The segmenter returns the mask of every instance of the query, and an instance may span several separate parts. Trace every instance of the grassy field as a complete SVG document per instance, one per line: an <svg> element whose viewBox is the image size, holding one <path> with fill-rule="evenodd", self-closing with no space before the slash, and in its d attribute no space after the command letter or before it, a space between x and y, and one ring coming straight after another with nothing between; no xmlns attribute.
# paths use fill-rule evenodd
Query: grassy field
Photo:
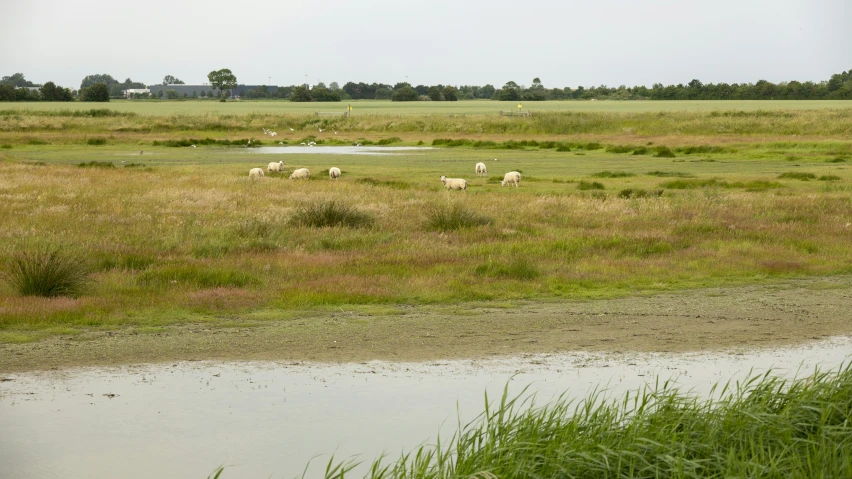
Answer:
<svg viewBox="0 0 852 479"><path fill-rule="evenodd" d="M743 100L739 101L549 101L541 102L507 102L484 100L449 102L397 102L378 100L359 100L336 103L295 103L287 101L249 100L223 102L215 101L167 101L159 100L141 101L113 100L108 103L19 102L0 105L2 110L88 110L94 108L108 108L116 111L155 116L170 115L244 115L248 114L273 115L304 115L319 112L344 112L351 104L353 116L368 115L451 115L496 114L500 111L517 111L520 103L524 111L541 112L632 113L663 112L702 112L736 110L744 111L767 110L815 110L852 108L852 102L841 100L787 101L780 100L760 101Z"/></svg>
<svg viewBox="0 0 852 479"><path fill-rule="evenodd" d="M523 145L510 150L447 147L387 156L261 154L262 149L213 145L188 148L118 145L90 146L29 145L0 151L0 239L0 255L7 259L17 252L52 247L84 259L94 273L87 291L78 298L39 299L19 296L7 283L0 284L0 341L26 341L53 334L70 334L88 328L153 327L190 321L245 322L287 318L309 310L333 310L343 305L452 304L461 302L601 298L628 294L746 283L780 277L852 273L852 182L850 142L834 140L823 142L777 142L725 148L672 148L673 157L656 157L654 144L629 150L578 143L567 151ZM351 226L314 228L300 219L304 209L331 201L363 216ZM282 159L286 173L251 182L247 170ZM446 192L437 179L442 175L469 179L468 192ZM450 229L436 217L455 213L474 217L470 227ZM500 188L503 172L522 171L521 188ZM311 168L311 181L289 181L285 176L296 167ZM486 161L490 174L487 179L474 177L475 162ZM324 172L332 165L343 169L343 178L332 182Z"/></svg>

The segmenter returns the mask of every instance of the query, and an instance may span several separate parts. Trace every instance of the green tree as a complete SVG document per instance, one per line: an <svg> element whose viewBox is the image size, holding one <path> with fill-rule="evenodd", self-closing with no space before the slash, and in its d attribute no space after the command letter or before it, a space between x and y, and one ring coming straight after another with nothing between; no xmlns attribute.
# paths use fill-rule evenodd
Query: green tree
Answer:
<svg viewBox="0 0 852 479"><path fill-rule="evenodd" d="M90 87L98 83L104 83L108 87L113 84L120 83L111 76L107 74L95 74L93 75L89 75L84 78L81 83L81 89Z"/></svg>
<svg viewBox="0 0 852 479"><path fill-rule="evenodd" d="M26 80L23 73L14 73L13 75L7 76L2 77L2 80L0 80L0 84L15 87L29 87L36 86L30 81Z"/></svg>
<svg viewBox="0 0 852 479"><path fill-rule="evenodd" d="M163 91L162 89L157 92L157 96L158 98L162 98L163 96Z"/></svg>
<svg viewBox="0 0 852 479"><path fill-rule="evenodd" d="M328 89L324 88L315 87L310 93L313 101L322 102L337 102L341 101L339 94L337 92L329 91Z"/></svg>
<svg viewBox="0 0 852 479"><path fill-rule="evenodd" d="M458 101L457 94L457 89L451 86L446 86L441 92L443 97L445 101Z"/></svg>
<svg viewBox="0 0 852 479"><path fill-rule="evenodd" d="M237 80L236 76L232 74L231 70L227 69L220 69L222 70L212 71L208 74L208 79L211 85L221 91L233 89L237 86Z"/></svg>
<svg viewBox="0 0 852 479"><path fill-rule="evenodd" d="M82 101L95 102L108 102L110 99L109 90L106 84L102 82L98 82L87 88L81 88L81 96Z"/></svg>
<svg viewBox="0 0 852 479"><path fill-rule="evenodd" d="M443 99L441 93L441 89L436 86L432 86L428 88L428 92L427 94L429 98L433 101L442 101Z"/></svg>
<svg viewBox="0 0 852 479"><path fill-rule="evenodd" d="M374 96L376 100L385 100L392 99L392 95L394 94L393 89L382 87L375 89L375 96Z"/></svg>
<svg viewBox="0 0 852 479"><path fill-rule="evenodd" d="M57 91L60 90L53 82L49 81L40 88L41 98L44 101L60 101L57 97L61 94Z"/></svg>
<svg viewBox="0 0 852 479"><path fill-rule="evenodd" d="M293 90L290 96L290 102L308 102L312 101L312 97L310 91L306 88L302 86L296 86Z"/></svg>
<svg viewBox="0 0 852 479"><path fill-rule="evenodd" d="M207 95L206 91L202 89L200 97L205 98Z"/></svg>
<svg viewBox="0 0 852 479"><path fill-rule="evenodd" d="M329 85L329 90L336 92L340 90L340 86L339 86L338 82L331 82Z"/></svg>
<svg viewBox="0 0 852 479"><path fill-rule="evenodd" d="M520 86L513 81L508 81L503 87L500 91L498 97L499 101L516 101L521 99Z"/></svg>
<svg viewBox="0 0 852 479"><path fill-rule="evenodd" d="M168 89L170 90L166 90L166 95L167 99L176 99L180 96L179 95L177 91L173 89Z"/></svg>
<svg viewBox="0 0 852 479"><path fill-rule="evenodd" d="M163 85L176 84L185 84L184 82L177 78L171 75L166 75L163 80Z"/></svg>
<svg viewBox="0 0 852 479"><path fill-rule="evenodd" d="M409 86L405 86L396 90L394 90L391 96L391 101L415 101L419 100L419 95L414 89ZM377 99L378 97L378 91L377 93Z"/></svg>

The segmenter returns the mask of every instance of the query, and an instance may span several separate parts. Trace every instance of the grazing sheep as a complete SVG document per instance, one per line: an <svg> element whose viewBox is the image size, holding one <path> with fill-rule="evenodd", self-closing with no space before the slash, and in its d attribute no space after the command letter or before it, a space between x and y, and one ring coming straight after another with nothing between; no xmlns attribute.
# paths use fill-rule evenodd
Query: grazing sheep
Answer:
<svg viewBox="0 0 852 479"><path fill-rule="evenodd" d="M282 172L283 170L283 161L278 161L280 162L272 162L268 164L267 172L269 173L274 172Z"/></svg>
<svg viewBox="0 0 852 479"><path fill-rule="evenodd" d="M262 169L263 168L252 168L249 172L249 177L252 178L260 178L264 177L264 173Z"/></svg>
<svg viewBox="0 0 852 479"><path fill-rule="evenodd" d="M466 190L467 184L466 180L458 178L448 178L444 176L441 176L441 180L443 184L447 190Z"/></svg>
<svg viewBox="0 0 852 479"><path fill-rule="evenodd" d="M521 176L519 172L515 171L512 171L505 174L504 179L501 183L501 186L511 185L518 188L520 182Z"/></svg>
<svg viewBox="0 0 852 479"><path fill-rule="evenodd" d="M331 179L336 179L340 177L341 175L341 171L338 167L333 167L329 169L329 175Z"/></svg>
<svg viewBox="0 0 852 479"><path fill-rule="evenodd" d="M476 164L476 172L477 176L487 176L487 168L485 164L486 163L480 162Z"/></svg>
<svg viewBox="0 0 852 479"><path fill-rule="evenodd" d="M310 175L309 170L306 168L299 168L301 169L297 169L290 175L289 179L309 179Z"/></svg>

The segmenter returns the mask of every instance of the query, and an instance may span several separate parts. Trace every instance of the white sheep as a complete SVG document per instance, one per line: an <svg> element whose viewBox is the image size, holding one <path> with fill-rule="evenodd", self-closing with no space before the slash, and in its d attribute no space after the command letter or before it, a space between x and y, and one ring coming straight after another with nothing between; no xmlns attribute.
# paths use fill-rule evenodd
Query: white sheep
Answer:
<svg viewBox="0 0 852 479"><path fill-rule="evenodd" d="M441 181L446 189L451 190L466 190L467 184L466 180L458 178L448 178L444 176L441 176Z"/></svg>
<svg viewBox="0 0 852 479"><path fill-rule="evenodd" d="M309 170L306 168L299 168L301 169L297 169L290 175L289 179L309 179L310 175Z"/></svg>
<svg viewBox="0 0 852 479"><path fill-rule="evenodd" d="M249 177L252 178L260 178L264 177L264 173L262 169L263 168L252 168L249 172Z"/></svg>
<svg viewBox="0 0 852 479"><path fill-rule="evenodd" d="M475 169L477 176L487 176L487 168L485 164L486 163L480 162L478 164L477 162Z"/></svg>
<svg viewBox="0 0 852 479"><path fill-rule="evenodd" d="M272 162L268 164L267 172L269 173L274 172L282 172L283 170L283 161L278 161L280 162Z"/></svg>
<svg viewBox="0 0 852 479"><path fill-rule="evenodd" d="M521 176L519 172L515 171L512 171L505 174L504 179L501 183L501 186L511 185L518 188L520 182Z"/></svg>
<svg viewBox="0 0 852 479"><path fill-rule="evenodd" d="M329 175L331 179L336 179L340 177L341 175L341 171L338 167L333 167L329 169Z"/></svg>

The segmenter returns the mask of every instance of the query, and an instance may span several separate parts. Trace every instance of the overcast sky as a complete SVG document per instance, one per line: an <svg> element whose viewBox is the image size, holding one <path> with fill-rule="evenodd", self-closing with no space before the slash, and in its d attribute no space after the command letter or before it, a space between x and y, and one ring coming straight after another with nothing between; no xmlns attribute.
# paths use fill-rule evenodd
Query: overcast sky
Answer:
<svg viewBox="0 0 852 479"><path fill-rule="evenodd" d="M190 83L204 83L210 70L231 68L240 83L287 85L308 83L355 81L393 83L406 80L413 84L492 84L498 87L511 80L527 86L538 76L546 87L686 83L696 77L705 83L806 80L827 80L831 74L852 69L852 0L536 0L526 2L499 0L324 0L183 1L107 2L100 0L3 0L0 18L0 77L23 71L27 79L39 83L49 81L76 88L87 74L108 73L120 81L127 78L148 84L159 83L167 73Z"/></svg>

